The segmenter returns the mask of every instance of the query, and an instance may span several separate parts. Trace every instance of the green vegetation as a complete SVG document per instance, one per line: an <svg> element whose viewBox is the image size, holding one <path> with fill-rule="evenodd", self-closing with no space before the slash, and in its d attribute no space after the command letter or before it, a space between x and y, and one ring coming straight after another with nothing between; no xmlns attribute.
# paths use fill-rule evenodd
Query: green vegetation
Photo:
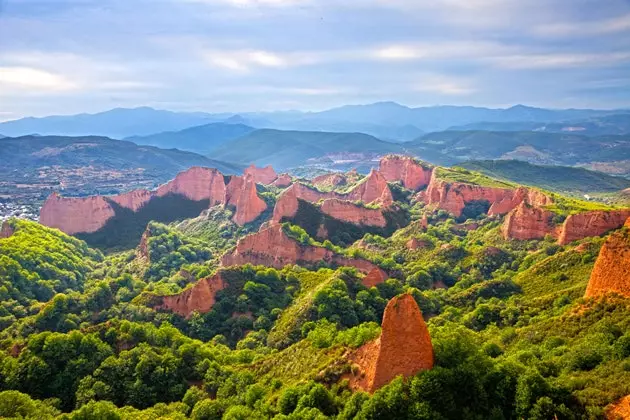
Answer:
<svg viewBox="0 0 630 420"><path fill-rule="evenodd" d="M515 184L489 177L479 172L471 171L467 169L458 167L447 168L443 167L439 167L435 169L437 178L438 178L448 182L453 182L477 185L485 187L508 188L516 188Z"/></svg>
<svg viewBox="0 0 630 420"><path fill-rule="evenodd" d="M563 194L590 194L604 192L616 192L630 187L630 180L621 177L617 177L586 169L562 166L538 165L516 160L491 160L489 161L473 161L460 164L458 166L469 170L479 172L491 177L520 184L532 186Z"/></svg>

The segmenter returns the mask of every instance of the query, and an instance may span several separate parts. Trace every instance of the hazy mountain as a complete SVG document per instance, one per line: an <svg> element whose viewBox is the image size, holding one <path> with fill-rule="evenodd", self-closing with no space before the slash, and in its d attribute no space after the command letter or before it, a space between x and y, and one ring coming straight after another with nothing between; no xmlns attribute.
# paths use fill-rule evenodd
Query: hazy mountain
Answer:
<svg viewBox="0 0 630 420"><path fill-rule="evenodd" d="M569 120L561 122L530 122L526 121L496 122L479 122L463 125L450 127L449 130L465 131L470 130L505 131L539 131L561 133L572 133L586 135L618 135L630 133L630 113L617 114L598 116L585 119Z"/></svg>
<svg viewBox="0 0 630 420"><path fill-rule="evenodd" d="M427 134L413 141L402 144L409 152L421 156L429 154L445 155L452 159L462 161L471 160L500 159L517 159L539 164L561 164L568 165L585 164L595 162L620 162L630 159L630 135L616 136L588 136L573 134L540 132L536 131L501 132L487 131L446 131Z"/></svg>
<svg viewBox="0 0 630 420"><path fill-rule="evenodd" d="M175 148L203 154L208 154L217 148L229 141L237 138L256 130L246 125L235 123L212 123L193 127L178 131L165 132L147 136L140 136L128 137L126 140L132 141L137 144L157 146L163 148Z"/></svg>
<svg viewBox="0 0 630 420"><path fill-rule="evenodd" d="M218 121L221 117L203 113L182 113L152 109L147 107L129 109L119 108L104 112L93 114L83 114L67 116L54 116L39 118L28 118L0 123L0 131L4 134L10 136L28 135L32 133L38 133L44 135L69 135L73 136L96 135L117 138L122 138L134 135L147 135L167 131L179 130L193 126ZM226 114L225 118L231 116Z"/></svg>
<svg viewBox="0 0 630 420"><path fill-rule="evenodd" d="M494 178L506 180L526 185L530 185L561 193L577 193L616 192L630 187L630 179L617 177L581 168L562 166L534 165L526 162L514 160L487 160L465 162L456 166L483 173Z"/></svg>
<svg viewBox="0 0 630 420"><path fill-rule="evenodd" d="M299 131L286 131L270 129L259 129L228 143L213 152L213 157L226 161L241 162L245 164L254 163L260 166L270 164L279 169L284 169L309 164L315 164L319 163L329 165L338 162L360 162L373 159L377 156L391 152L397 152L402 150L400 145L383 141L367 134L357 133L313 132Z"/></svg>

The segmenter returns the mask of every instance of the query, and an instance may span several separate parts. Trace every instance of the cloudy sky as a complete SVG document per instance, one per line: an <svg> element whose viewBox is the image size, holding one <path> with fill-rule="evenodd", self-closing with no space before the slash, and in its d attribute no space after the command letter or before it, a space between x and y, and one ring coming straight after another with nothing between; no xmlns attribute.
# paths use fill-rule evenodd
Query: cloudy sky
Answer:
<svg viewBox="0 0 630 420"><path fill-rule="evenodd" d="M24 116L94 112L116 107L151 106L164 109L221 112L298 109L319 110L344 104L390 100L413 106L444 104L466 104L499 107L520 103L536 106L613 108L630 107L630 0L0 0L0 121Z"/></svg>

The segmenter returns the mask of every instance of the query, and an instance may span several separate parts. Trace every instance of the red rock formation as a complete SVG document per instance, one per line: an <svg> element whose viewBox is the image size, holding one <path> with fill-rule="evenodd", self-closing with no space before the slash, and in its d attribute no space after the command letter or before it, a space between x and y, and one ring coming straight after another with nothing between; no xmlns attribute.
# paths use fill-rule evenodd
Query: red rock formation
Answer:
<svg viewBox="0 0 630 420"><path fill-rule="evenodd" d="M141 238L137 251L137 256L142 259L144 259L148 262L150 257L148 243L148 241L151 236L150 229L148 225Z"/></svg>
<svg viewBox="0 0 630 420"><path fill-rule="evenodd" d="M547 234L556 235L556 229L552 222L554 214L547 210L537 207L533 207L523 202L506 216L502 228L502 232L505 239L512 239L527 240L544 238Z"/></svg>
<svg viewBox="0 0 630 420"><path fill-rule="evenodd" d="M372 169L369 175L348 193L344 198L353 201L361 201L365 203L371 203L378 200L382 203L387 203L391 204L393 200L387 181L378 171Z"/></svg>
<svg viewBox="0 0 630 420"><path fill-rule="evenodd" d="M426 192L420 196L429 204L452 213L457 217L461 216L466 203L482 200L488 201L491 205L488 212L489 215L500 215L508 213L523 202L538 206L553 204L551 198L539 191L522 187L517 189L488 187L456 182L448 182L439 178L434 171Z"/></svg>
<svg viewBox="0 0 630 420"><path fill-rule="evenodd" d="M185 171L180 173L171 181L157 188L157 195L161 197L170 194L177 194L182 195L193 201L210 200L210 206L226 203L226 187L223 175L217 169L197 167L193 167Z"/></svg>
<svg viewBox="0 0 630 420"><path fill-rule="evenodd" d="M237 176L232 177L227 187L226 200L228 205L233 205L236 209L235 213L232 219L235 223L241 226L245 224L253 221L261 215L267 208L265 201L260 198L257 193L256 184L254 177L248 174L243 177Z"/></svg>
<svg viewBox="0 0 630 420"><path fill-rule="evenodd" d="M559 244L567 244L573 241L588 237L599 236L611 230L621 227L630 215L630 208L624 210L602 211L593 211L570 215L568 216L563 225L558 240Z"/></svg>
<svg viewBox="0 0 630 420"><path fill-rule="evenodd" d="M418 238L410 238L406 243L406 248L410 250L414 250L427 248L431 246L429 242L417 239Z"/></svg>
<svg viewBox="0 0 630 420"><path fill-rule="evenodd" d="M626 420L630 419L630 395L627 395L616 402L608 406L605 411L605 415L607 420Z"/></svg>
<svg viewBox="0 0 630 420"><path fill-rule="evenodd" d="M263 168L259 168L252 164L244 170L244 176L251 175L254 179L256 184L258 183L267 185L273 183L278 177L274 169L270 165Z"/></svg>
<svg viewBox="0 0 630 420"><path fill-rule="evenodd" d="M327 174L321 175L314 178L311 181L314 186L321 187L335 187L345 185L347 184L347 178L341 173L329 173Z"/></svg>
<svg viewBox="0 0 630 420"><path fill-rule="evenodd" d="M355 376L350 378L350 386L355 389L360 388L370 392L374 392L391 381L397 376L410 377L423 370L432 369L434 362L434 353L428 329L423 319L420 309L412 296L408 294L404 294L391 299L388 303L383 316L381 337L363 346L350 356L351 360L360 366L362 376Z"/></svg>
<svg viewBox="0 0 630 420"><path fill-rule="evenodd" d="M256 265L263 265L280 269L287 265L317 263L321 261L331 264L356 267L360 271L367 273L378 267L366 260L346 258L335 253L331 250L321 247L300 244L285 234L281 224L273 224L255 233L244 237L239 240L235 249L223 255L221 262L223 266L242 265L249 263Z"/></svg>
<svg viewBox="0 0 630 420"><path fill-rule="evenodd" d="M403 186L408 189L417 190L428 185L430 181L433 168L427 164L426 168L415 159L409 156L393 155L389 155L382 158L379 165L379 171L387 181L393 182L397 181L401 181Z"/></svg>
<svg viewBox="0 0 630 420"><path fill-rule="evenodd" d="M94 196L82 198L65 198L56 193L52 193L45 202L40 212L40 223L46 226L58 229L70 235L86 232L87 233L94 232L102 228L110 218L114 216L114 210L104 197L100 196Z"/></svg>
<svg viewBox="0 0 630 420"><path fill-rule="evenodd" d="M592 297L604 295L608 293L616 293L626 297L630 297L630 233L626 230L612 233L607 239L601 249L595 264L586 290L585 297ZM630 220L625 224L630 225Z"/></svg>
<svg viewBox="0 0 630 420"><path fill-rule="evenodd" d="M11 237L14 233L14 229L9 225L8 221L5 220L2 224L1 228L0 229L0 239L7 238Z"/></svg>
<svg viewBox="0 0 630 420"><path fill-rule="evenodd" d="M284 173L279 175L277 179L271 184L273 185L282 188L287 187L291 185L293 181L290 175Z"/></svg>
<svg viewBox="0 0 630 420"><path fill-rule="evenodd" d="M385 227L387 223L385 217L380 209L375 209L359 206L351 202L337 199L325 199L321 206L322 212L336 219L355 224L360 225L381 227Z"/></svg>
<svg viewBox="0 0 630 420"><path fill-rule="evenodd" d="M155 196L155 192L150 191L143 189L137 189L119 195L108 197L113 201L119 205L126 208L130 209L135 212L139 210L142 207Z"/></svg>
<svg viewBox="0 0 630 420"><path fill-rule="evenodd" d="M362 284L366 287L370 288L382 283L390 277L380 268L373 268L362 280Z"/></svg>
<svg viewBox="0 0 630 420"><path fill-rule="evenodd" d="M205 313L211 310L216 300L216 295L218 291L222 290L227 286L221 275L221 272L217 272L214 276L204 278L200 280L193 286L184 290L180 294L165 296L155 296L160 301L153 307L156 309L162 309L171 311L187 318L189 318L193 312Z"/></svg>
<svg viewBox="0 0 630 420"><path fill-rule="evenodd" d="M275 205L272 220L275 222L280 222L284 217L291 218L297 213L299 203L298 202L298 198L312 203L317 203L320 199L331 198L336 198L336 193L327 193L316 190L300 183L294 183L280 195Z"/></svg>

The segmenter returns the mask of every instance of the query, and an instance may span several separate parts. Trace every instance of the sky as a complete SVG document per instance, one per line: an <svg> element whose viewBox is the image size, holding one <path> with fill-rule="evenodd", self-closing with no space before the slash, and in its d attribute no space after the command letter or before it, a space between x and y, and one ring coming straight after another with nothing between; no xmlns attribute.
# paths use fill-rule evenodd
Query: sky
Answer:
<svg viewBox="0 0 630 420"><path fill-rule="evenodd" d="M465 105L505 107L517 104L555 108L630 108L630 0L127 0L0 0L0 121L32 116L96 112L118 107L148 106L179 111L234 112L284 110L321 110L346 104L394 101L410 106Z"/></svg>

